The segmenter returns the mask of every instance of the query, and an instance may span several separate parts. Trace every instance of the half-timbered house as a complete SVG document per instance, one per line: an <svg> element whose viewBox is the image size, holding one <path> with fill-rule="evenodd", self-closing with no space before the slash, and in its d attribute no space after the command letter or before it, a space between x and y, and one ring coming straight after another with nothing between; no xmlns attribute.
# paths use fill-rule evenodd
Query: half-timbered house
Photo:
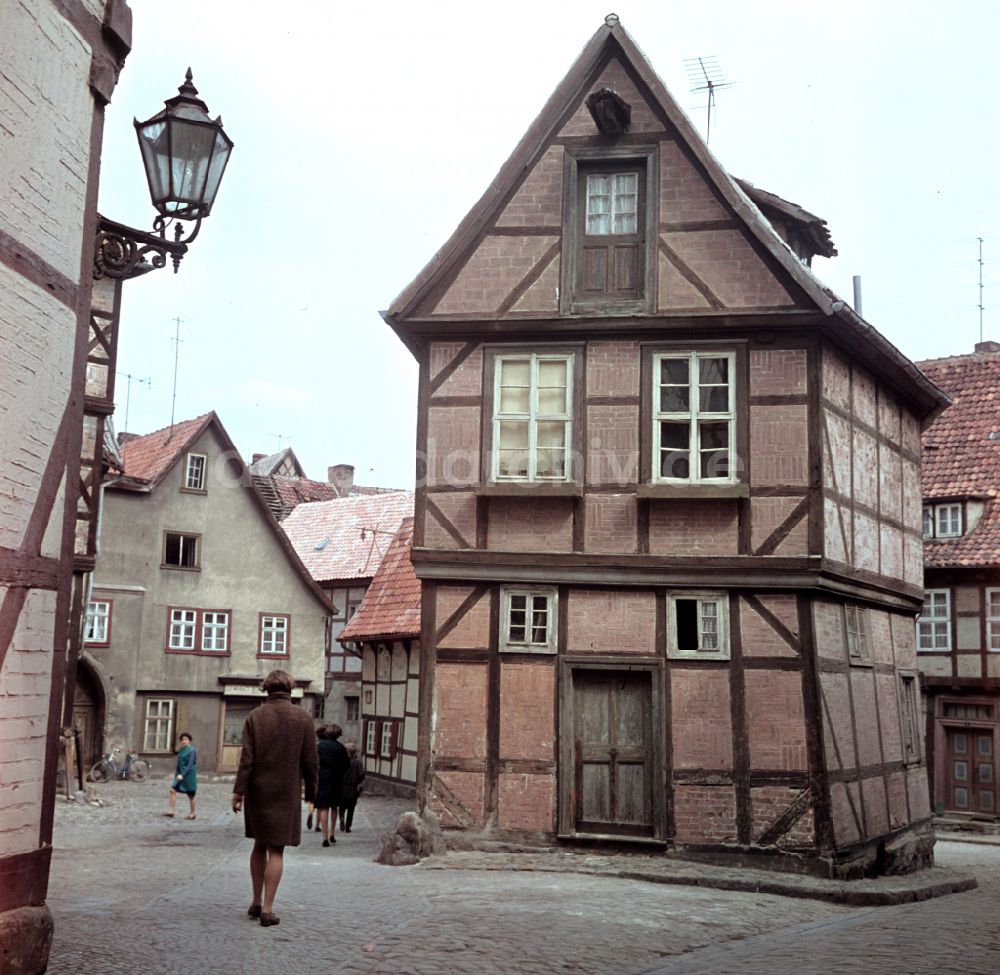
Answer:
<svg viewBox="0 0 1000 975"><path fill-rule="evenodd" d="M411 794L416 781L421 609L421 585L414 572L410 557L414 518L406 517L394 537L355 615L342 632L339 639L360 649L362 664L360 753L370 780Z"/></svg>
<svg viewBox="0 0 1000 975"><path fill-rule="evenodd" d="M1000 744L1000 502L1000 414L995 396L1000 384L1000 342L983 342L976 345L974 353L923 362L920 367L953 399L953 405L923 433L924 605L917 623L917 661L922 676L927 724L927 750L934 810L943 814L996 820L1000 806L997 755Z"/></svg>
<svg viewBox="0 0 1000 975"><path fill-rule="evenodd" d="M417 484L412 561L422 584L418 797L450 831L545 840L631 840L709 856L727 855L843 876L906 869L929 861L933 844L923 748L915 718L917 686L913 620L922 597L920 427L948 401L916 367L811 273L810 259L833 251L823 220L731 177L722 168L613 14L593 37L478 204L384 317L420 363Z"/></svg>

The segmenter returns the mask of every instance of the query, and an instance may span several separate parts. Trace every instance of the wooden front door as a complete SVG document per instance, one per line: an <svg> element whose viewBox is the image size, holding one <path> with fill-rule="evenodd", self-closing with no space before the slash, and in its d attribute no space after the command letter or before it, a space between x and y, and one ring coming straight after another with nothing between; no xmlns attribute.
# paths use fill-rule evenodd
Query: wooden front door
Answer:
<svg viewBox="0 0 1000 975"><path fill-rule="evenodd" d="M650 673L575 670L573 676L573 696L575 767L575 830L584 833L652 836L654 832L651 719L652 685Z"/></svg>
<svg viewBox="0 0 1000 975"><path fill-rule="evenodd" d="M946 728L947 783L946 806L949 811L991 815L996 815L996 799L997 777L996 758L993 732L989 729L967 728L960 729Z"/></svg>
<svg viewBox="0 0 1000 975"><path fill-rule="evenodd" d="M219 771L232 772L238 769L242 743L242 733L244 724L251 711L260 702L226 701L219 761Z"/></svg>

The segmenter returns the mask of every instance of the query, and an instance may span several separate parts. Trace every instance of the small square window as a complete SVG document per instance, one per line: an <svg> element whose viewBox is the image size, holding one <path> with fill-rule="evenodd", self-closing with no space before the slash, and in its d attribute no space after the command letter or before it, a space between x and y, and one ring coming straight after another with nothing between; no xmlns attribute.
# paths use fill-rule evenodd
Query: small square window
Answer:
<svg viewBox="0 0 1000 975"><path fill-rule="evenodd" d="M940 539L961 537L963 533L963 505L959 503L926 505L923 509L922 534L925 539L936 538Z"/></svg>
<svg viewBox="0 0 1000 975"><path fill-rule="evenodd" d="M108 645L110 641L111 601L93 601L88 604L84 629L84 645Z"/></svg>
<svg viewBox="0 0 1000 975"><path fill-rule="evenodd" d="M183 568L199 568L199 543L200 539L198 535L168 532L165 533L164 556L163 565L168 567Z"/></svg>
<svg viewBox="0 0 1000 975"><path fill-rule="evenodd" d="M917 651L949 651L951 647L951 599L950 590L942 589L938 590L926 590L923 608L917 622Z"/></svg>
<svg viewBox="0 0 1000 975"><path fill-rule="evenodd" d="M850 604L844 605L845 636L849 659L852 664L861 663L871 663L871 656L869 614L866 607Z"/></svg>
<svg viewBox="0 0 1000 975"><path fill-rule="evenodd" d="M290 620L287 615L261 615L259 651L260 655L270 655L287 656L289 652L289 643L288 639Z"/></svg>
<svg viewBox="0 0 1000 975"><path fill-rule="evenodd" d="M184 488L191 491L205 491L205 476L207 459L206 455L192 453L187 455L187 460L185 473Z"/></svg>
<svg viewBox="0 0 1000 975"><path fill-rule="evenodd" d="M721 593L680 592L668 594L668 653L670 657L692 659L728 659L730 654L728 634L728 616L725 595Z"/></svg>
<svg viewBox="0 0 1000 975"><path fill-rule="evenodd" d="M502 593L500 649L505 651L556 653L557 619L557 595L554 589L504 589Z"/></svg>
<svg viewBox="0 0 1000 975"><path fill-rule="evenodd" d="M168 649L193 651L196 646L197 611L192 609L170 609L168 644Z"/></svg>
<svg viewBox="0 0 1000 975"><path fill-rule="evenodd" d="M201 642L201 651L206 652L226 652L228 648L229 616L228 612L206 611L202 613Z"/></svg>

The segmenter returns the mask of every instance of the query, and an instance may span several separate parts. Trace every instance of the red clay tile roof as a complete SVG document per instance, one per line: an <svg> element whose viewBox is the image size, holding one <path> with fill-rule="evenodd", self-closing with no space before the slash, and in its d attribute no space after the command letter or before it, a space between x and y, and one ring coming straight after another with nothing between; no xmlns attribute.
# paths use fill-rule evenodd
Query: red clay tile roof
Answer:
<svg viewBox="0 0 1000 975"><path fill-rule="evenodd" d="M1000 565L1000 506L996 499L1000 491L1000 352L980 352L972 354L925 361L917 364L952 400L953 405L946 409L923 434L923 495L925 501L950 499L959 500L971 497L985 499L986 507L978 524L963 537L951 540L925 540L925 565L930 568Z"/></svg>
<svg viewBox="0 0 1000 975"><path fill-rule="evenodd" d="M421 585L415 574L410 558L413 532L413 517L405 518L392 541L371 584L368 589L356 614L340 635L339 640L381 640L414 638L419 636L421 621Z"/></svg>
<svg viewBox="0 0 1000 975"><path fill-rule="evenodd" d="M216 416L214 411L191 420L180 422L152 433L127 440L121 449L125 476L131 480L148 484L158 482Z"/></svg>
<svg viewBox="0 0 1000 975"><path fill-rule="evenodd" d="M374 576L385 553L403 518L413 515L414 496L411 490L367 496L355 496L298 505L281 524L299 556L317 582L370 578Z"/></svg>

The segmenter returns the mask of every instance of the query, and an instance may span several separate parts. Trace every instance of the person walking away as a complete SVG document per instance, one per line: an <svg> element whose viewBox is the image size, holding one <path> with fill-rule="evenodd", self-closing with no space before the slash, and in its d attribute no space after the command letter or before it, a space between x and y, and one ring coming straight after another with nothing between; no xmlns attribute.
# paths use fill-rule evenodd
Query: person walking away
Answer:
<svg viewBox="0 0 1000 975"><path fill-rule="evenodd" d="M341 831L350 834L357 801L362 792L362 784L365 778L365 772L362 760L357 755L357 744L354 740L346 742L346 748L350 759L348 769L344 776L342 787L340 813L340 823Z"/></svg>
<svg viewBox="0 0 1000 975"><path fill-rule="evenodd" d="M299 845L301 837L301 805L304 785L306 802L314 799L317 781L317 756L312 716L291 701L294 679L284 670L273 670L261 683L268 700L252 711L244 723L241 755L232 797L232 810L237 813L243 808L246 836L255 840L249 859L253 898L246 914L252 918L258 918L262 927L277 925L281 920L273 911L274 900L282 876L284 847Z"/></svg>
<svg viewBox="0 0 1000 975"><path fill-rule="evenodd" d="M317 747L319 766L319 781L315 802L323 839L323 848L337 842L334 833L340 804L343 780L349 766L349 754L339 739L343 733L339 725L332 724L319 729Z"/></svg>
<svg viewBox="0 0 1000 975"><path fill-rule="evenodd" d="M189 798L189 813L185 818L189 820L196 820L196 800L197 784L196 753L190 733L185 732L180 735L180 749L177 756L176 769L171 783L167 810L163 816L173 818L178 793L183 793Z"/></svg>

